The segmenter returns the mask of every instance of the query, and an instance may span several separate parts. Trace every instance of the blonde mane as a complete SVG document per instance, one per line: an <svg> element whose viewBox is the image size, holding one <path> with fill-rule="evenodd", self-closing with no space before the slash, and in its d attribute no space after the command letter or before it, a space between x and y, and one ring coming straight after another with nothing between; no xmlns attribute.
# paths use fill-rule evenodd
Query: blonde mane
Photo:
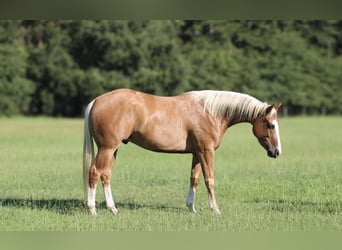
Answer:
<svg viewBox="0 0 342 250"><path fill-rule="evenodd" d="M226 117L230 121L234 120L241 121L252 121L258 117L261 113L265 111L268 105L249 95L235 92L225 91L203 90L201 91L194 91L190 93L196 101L201 102L205 110L210 114L215 117L220 116Z"/></svg>

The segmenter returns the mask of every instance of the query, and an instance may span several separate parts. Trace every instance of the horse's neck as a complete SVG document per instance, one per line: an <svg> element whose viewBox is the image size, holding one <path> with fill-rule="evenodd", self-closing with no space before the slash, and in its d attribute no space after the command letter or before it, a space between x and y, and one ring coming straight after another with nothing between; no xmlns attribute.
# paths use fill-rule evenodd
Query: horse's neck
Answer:
<svg viewBox="0 0 342 250"><path fill-rule="evenodd" d="M232 117L234 118L230 118L227 122L228 126L227 124L227 128L236 124L243 123L253 123L253 120L248 117Z"/></svg>
<svg viewBox="0 0 342 250"><path fill-rule="evenodd" d="M228 123L228 127L240 123L245 123L245 122L249 123L253 123L256 118L260 116L262 111L257 107L255 107L250 110L238 109L237 108L238 112L233 112L232 114L228 114L228 117L226 117Z"/></svg>

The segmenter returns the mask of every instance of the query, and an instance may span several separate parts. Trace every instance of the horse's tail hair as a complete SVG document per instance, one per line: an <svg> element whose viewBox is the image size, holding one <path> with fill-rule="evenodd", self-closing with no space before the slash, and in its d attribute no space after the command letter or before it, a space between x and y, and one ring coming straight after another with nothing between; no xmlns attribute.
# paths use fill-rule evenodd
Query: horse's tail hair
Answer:
<svg viewBox="0 0 342 250"><path fill-rule="evenodd" d="M94 158L94 153L93 136L92 136L90 124L91 112L95 100L93 100L93 101L89 103L85 111L84 118L84 134L83 155L83 179L84 187L85 199L87 200L88 193L89 179L89 173L92 162Z"/></svg>

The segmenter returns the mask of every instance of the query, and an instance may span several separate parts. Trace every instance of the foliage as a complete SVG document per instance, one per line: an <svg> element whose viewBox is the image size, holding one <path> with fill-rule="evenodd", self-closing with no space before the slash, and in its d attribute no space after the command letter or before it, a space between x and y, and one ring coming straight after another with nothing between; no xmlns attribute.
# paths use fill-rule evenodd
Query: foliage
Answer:
<svg viewBox="0 0 342 250"><path fill-rule="evenodd" d="M86 104L94 97L110 90L123 87L135 89L159 95L175 95L189 90L208 89L230 90L245 92L268 102L282 101L284 114L342 114L342 108L342 21L322 21L318 20L300 21L231 21L219 20L197 21L173 21L169 20L157 21L88 21L68 21L64 20L50 21L0 21L0 114L38 114L60 116L80 116Z"/></svg>
<svg viewBox="0 0 342 250"><path fill-rule="evenodd" d="M18 41L16 35L17 35L15 30L19 27L16 22L3 21L0 30L0 113L8 115L15 114L24 113L28 111L30 96L33 92L35 84L25 77L28 54L24 45Z"/></svg>

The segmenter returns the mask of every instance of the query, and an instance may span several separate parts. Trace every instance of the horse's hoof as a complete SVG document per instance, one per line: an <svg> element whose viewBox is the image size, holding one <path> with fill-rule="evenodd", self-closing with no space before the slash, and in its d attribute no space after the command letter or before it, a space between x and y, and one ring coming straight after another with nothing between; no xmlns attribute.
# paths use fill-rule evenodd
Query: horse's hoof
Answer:
<svg viewBox="0 0 342 250"><path fill-rule="evenodd" d="M194 204L187 204L188 210L189 208L190 213L196 213L197 212L194 206Z"/></svg>
<svg viewBox="0 0 342 250"><path fill-rule="evenodd" d="M90 209L89 207L89 211L90 215L95 216L97 216L96 208L95 207L91 207Z"/></svg>
<svg viewBox="0 0 342 250"><path fill-rule="evenodd" d="M114 215L117 215L118 213L118 211L116 207L108 207L109 211Z"/></svg>
<svg viewBox="0 0 342 250"><path fill-rule="evenodd" d="M214 208L212 209L214 213L214 214L219 215L221 214L220 210L218 208Z"/></svg>

